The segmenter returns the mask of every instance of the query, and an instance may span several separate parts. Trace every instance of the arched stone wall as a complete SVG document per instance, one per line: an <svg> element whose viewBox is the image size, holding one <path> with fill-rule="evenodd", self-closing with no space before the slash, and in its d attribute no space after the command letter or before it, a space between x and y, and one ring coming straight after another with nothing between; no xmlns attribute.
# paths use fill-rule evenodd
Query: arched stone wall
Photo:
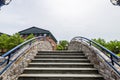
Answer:
<svg viewBox="0 0 120 80"><path fill-rule="evenodd" d="M71 41L68 47L68 50L72 50L83 51L88 58L91 62L92 63L94 64L94 67L98 69L99 73L103 75L103 77L107 80L120 80L120 75L117 73L116 72L113 68L109 67L111 66L107 64L106 61L111 62L111 60L102 52L96 48L85 42L73 41ZM115 65L113 66L120 71L120 67L119 67Z"/></svg>

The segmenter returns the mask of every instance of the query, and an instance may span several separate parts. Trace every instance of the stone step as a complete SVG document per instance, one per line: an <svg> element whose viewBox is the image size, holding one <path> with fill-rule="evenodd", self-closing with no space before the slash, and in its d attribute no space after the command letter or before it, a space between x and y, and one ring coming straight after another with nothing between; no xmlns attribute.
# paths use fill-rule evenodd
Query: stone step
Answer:
<svg viewBox="0 0 120 80"><path fill-rule="evenodd" d="M65 50L67 51L38 51L38 53L83 53L83 51L69 51Z"/></svg>
<svg viewBox="0 0 120 80"><path fill-rule="evenodd" d="M102 76L98 74L22 74L19 78L18 80L104 80Z"/></svg>
<svg viewBox="0 0 120 80"><path fill-rule="evenodd" d="M81 53L83 54L75 53L40 53L36 55L41 55L39 56L43 55L41 56L45 55L50 56L48 55L52 56L50 55L55 56L85 56L85 54Z"/></svg>
<svg viewBox="0 0 120 80"><path fill-rule="evenodd" d="M31 67L33 68L25 68L24 73L25 74L53 74L51 73L58 74L98 74L98 71L94 68L37 68Z"/></svg>
<svg viewBox="0 0 120 80"><path fill-rule="evenodd" d="M85 63L89 63L91 62L87 59L49 59L46 58L42 59L33 59L32 62L36 63L41 62L45 62L46 63L51 62L49 63L54 62L61 62L66 63L67 62L71 63L76 62Z"/></svg>
<svg viewBox="0 0 120 80"><path fill-rule="evenodd" d="M53 67L56 68L54 67L67 68L65 67L72 68L93 68L94 67L93 64L89 63L30 63L28 67L38 67L36 68L43 67Z"/></svg>
<svg viewBox="0 0 120 80"><path fill-rule="evenodd" d="M64 59L87 59L87 57L83 56L67 56L61 55L57 56L53 55L38 55L34 57L37 58L41 58L39 59L44 58L51 58Z"/></svg>
<svg viewBox="0 0 120 80"><path fill-rule="evenodd" d="M52 51L46 52L39 51L38 54L42 54L40 53L45 54L43 53L47 54L45 53L50 54L83 54L83 52L71 51L73 52L67 51L64 52L63 50L62 52L58 51L54 51L50 52Z"/></svg>

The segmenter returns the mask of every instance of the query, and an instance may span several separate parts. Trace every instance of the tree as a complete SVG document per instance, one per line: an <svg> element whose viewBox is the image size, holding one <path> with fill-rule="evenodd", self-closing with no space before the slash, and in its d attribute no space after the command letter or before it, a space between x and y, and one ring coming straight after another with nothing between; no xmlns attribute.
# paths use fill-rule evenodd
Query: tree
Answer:
<svg viewBox="0 0 120 80"><path fill-rule="evenodd" d="M11 40L9 41L11 41L16 45L20 44L20 43L24 42L24 40L20 35L19 33L15 33L17 34L13 34L10 38Z"/></svg>
<svg viewBox="0 0 120 80"><path fill-rule="evenodd" d="M0 46L1 52L3 52L7 51L8 50L8 46L9 42L8 44L9 38L9 36L5 34L2 34L0 37ZM4 50L5 50L5 51L4 51Z"/></svg>
<svg viewBox="0 0 120 80"><path fill-rule="evenodd" d="M18 45L24 41L23 37L22 39L21 36L17 33L11 36L5 35L7 34L2 34L0 37L0 47L2 53L3 51L3 53L13 48Z"/></svg>
<svg viewBox="0 0 120 80"><path fill-rule="evenodd" d="M120 54L120 41L118 41L116 40L107 42L103 39L99 38L97 39L93 39L94 41L105 47L116 54Z"/></svg>
<svg viewBox="0 0 120 80"><path fill-rule="evenodd" d="M113 52L117 54L119 54L120 50L120 41L114 40L115 41L111 41L107 43L107 48Z"/></svg>
<svg viewBox="0 0 120 80"><path fill-rule="evenodd" d="M60 43L57 45L57 50L67 50L69 42L66 40L62 40L58 42Z"/></svg>
<svg viewBox="0 0 120 80"><path fill-rule="evenodd" d="M59 44L58 46L57 44L57 50L64 50L63 46Z"/></svg>
<svg viewBox="0 0 120 80"><path fill-rule="evenodd" d="M15 33L17 34L13 34L12 36L5 35L7 34L2 34L0 37L0 52L4 53L13 48L25 41L20 35L19 33ZM26 40L33 38L35 36L32 34L28 36Z"/></svg>
<svg viewBox="0 0 120 80"><path fill-rule="evenodd" d="M103 39L100 38L96 39L91 39L94 41L100 44L105 47L106 47L106 41Z"/></svg>
<svg viewBox="0 0 120 80"><path fill-rule="evenodd" d="M34 36L35 35L31 34L25 39L28 40L32 38L34 38Z"/></svg>

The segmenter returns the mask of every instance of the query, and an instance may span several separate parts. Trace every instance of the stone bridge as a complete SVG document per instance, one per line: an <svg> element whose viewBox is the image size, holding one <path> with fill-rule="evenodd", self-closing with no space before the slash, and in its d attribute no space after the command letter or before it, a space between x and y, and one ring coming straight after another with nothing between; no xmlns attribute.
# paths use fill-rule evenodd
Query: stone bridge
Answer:
<svg viewBox="0 0 120 80"><path fill-rule="evenodd" d="M113 53L102 46L93 41L83 37L77 37L73 38L69 44L68 49L67 51L53 51L52 46L49 41L46 40L45 37L38 37L27 41L19 45L6 53L0 57L0 80L120 80L120 62L119 64L120 58L115 55Z"/></svg>

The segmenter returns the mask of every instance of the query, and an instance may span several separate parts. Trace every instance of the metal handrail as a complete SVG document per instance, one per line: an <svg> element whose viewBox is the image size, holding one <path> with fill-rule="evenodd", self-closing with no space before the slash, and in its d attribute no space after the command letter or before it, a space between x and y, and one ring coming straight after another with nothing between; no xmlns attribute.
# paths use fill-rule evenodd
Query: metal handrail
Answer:
<svg viewBox="0 0 120 80"><path fill-rule="evenodd" d="M81 41L82 40L83 41L83 40L86 41L87 43L90 44L90 46L93 45L95 47L100 50L100 49L104 50L105 52L107 52L110 56L109 56L105 54L105 55L108 56L111 61L111 62L108 62L102 55L99 54L99 56L103 58L103 59L107 64L110 65L112 69L113 68L120 75L120 71L119 71L114 67L114 64L115 64L120 67L120 64L118 63L120 61L120 57L116 56L115 53L112 52L112 51L111 51L94 41L84 37L81 37L82 36L74 37L72 40L78 40ZM97 45L95 46L95 45ZM98 48L98 47L100 47ZM101 48L99 49L99 48ZM87 40L87 41L86 41ZM111 63L112 63L112 64Z"/></svg>
<svg viewBox="0 0 120 80"><path fill-rule="evenodd" d="M6 58L7 57L8 59L7 60L5 59L5 61L2 64L7 63L7 65L0 71L0 75L8 68L13 64L13 62L15 62L24 53L18 55L17 57L14 58L15 59L10 62L11 57L13 57L14 55L18 53L15 53L17 50L24 46L28 44L31 45L33 41L35 41L36 39L40 39L45 37L40 36L40 37L36 37L29 40L28 40L18 45L18 46L15 47L16 47L5 53L4 55L2 55L3 58ZM11 55L13 55L11 56ZM30 48L30 47L29 48ZM1 66L1 65L0 65Z"/></svg>
<svg viewBox="0 0 120 80"><path fill-rule="evenodd" d="M9 2L5 0L0 0L0 7L4 6L5 5L9 5L9 3L13 0L9 0Z"/></svg>

